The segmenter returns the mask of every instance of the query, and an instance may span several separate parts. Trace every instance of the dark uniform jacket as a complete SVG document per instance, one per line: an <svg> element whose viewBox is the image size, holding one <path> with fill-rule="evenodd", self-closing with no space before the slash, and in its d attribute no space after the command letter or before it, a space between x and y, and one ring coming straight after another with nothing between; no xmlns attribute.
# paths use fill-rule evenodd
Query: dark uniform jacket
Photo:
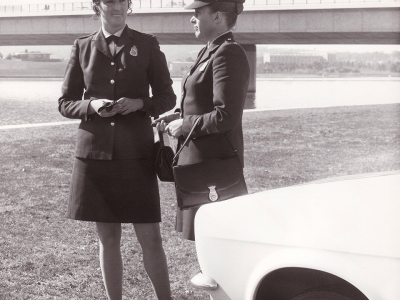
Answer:
<svg viewBox="0 0 400 300"><path fill-rule="evenodd" d="M79 126L75 152L76 157L102 160L119 159L147 158L152 156L154 144L154 138L150 116L155 117L173 108L176 102L176 97L172 88L172 83L164 54L160 50L159 43L154 36L134 31L126 26L117 42L117 51L114 58L111 54L102 30L87 36L81 37L74 42L70 59L66 69L62 91L62 95L59 99L59 110L62 115L69 118L82 120ZM107 118L101 117L96 113L88 115L88 107L91 99L104 99L117 100L122 97L135 98L141 98L144 103L144 110L123 115L119 114ZM151 86L152 95L150 98L149 86Z"/></svg>
<svg viewBox="0 0 400 300"><path fill-rule="evenodd" d="M249 64L244 49L233 40L233 33L229 32L219 37L206 48L202 50L183 83L182 92L181 112L183 119L183 124L182 128L184 137L187 136L196 119L201 118L194 132L194 138L179 156L178 164L189 164L226 156L232 153L232 148L226 138L228 138L230 142L237 151L243 166L243 143L242 120L243 109L248 87L249 77Z"/></svg>

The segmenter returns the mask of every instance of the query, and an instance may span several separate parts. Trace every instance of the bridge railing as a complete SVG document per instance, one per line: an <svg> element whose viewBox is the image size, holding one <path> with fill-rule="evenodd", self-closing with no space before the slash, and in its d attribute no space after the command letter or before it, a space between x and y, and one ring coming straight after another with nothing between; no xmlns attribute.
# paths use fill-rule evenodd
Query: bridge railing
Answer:
<svg viewBox="0 0 400 300"><path fill-rule="evenodd" d="M71 2L59 3L61 2L53 3L49 2L49 3L25 4L1 5L0 6L0 13L13 13L36 12L43 12L50 11L48 12L63 11L71 11L69 12L75 11L92 10L92 2Z"/></svg>
<svg viewBox="0 0 400 300"><path fill-rule="evenodd" d="M24 4L0 5L0 16L3 14L24 13L67 12L92 12L92 1L73 2L71 1L52 3L51 0L48 3ZM294 5L332 5L336 4L340 5L351 4L377 4L381 3L383 4L400 2L400 0L247 0L245 5L248 7L251 6L276 6L283 5L281 6ZM167 9L176 8L184 8L185 6L184 0L132 0L132 9L147 9L156 8L158 9L163 8Z"/></svg>

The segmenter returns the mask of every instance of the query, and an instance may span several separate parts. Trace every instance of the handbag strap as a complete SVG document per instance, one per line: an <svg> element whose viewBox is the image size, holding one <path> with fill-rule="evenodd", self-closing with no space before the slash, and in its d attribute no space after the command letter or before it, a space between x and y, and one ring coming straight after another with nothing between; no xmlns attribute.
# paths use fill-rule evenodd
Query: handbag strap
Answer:
<svg viewBox="0 0 400 300"><path fill-rule="evenodd" d="M200 121L200 117L198 117L195 121L187 137L183 143L180 148L175 155L173 159L173 165L176 165L179 155L184 148L188 143L193 133L195 128L198 124ZM238 152L237 151L232 144L228 137L224 134L233 151L234 154Z"/></svg>
<svg viewBox="0 0 400 300"><path fill-rule="evenodd" d="M158 135L161 148L162 147L164 147L164 143L163 132L159 131L158 131Z"/></svg>

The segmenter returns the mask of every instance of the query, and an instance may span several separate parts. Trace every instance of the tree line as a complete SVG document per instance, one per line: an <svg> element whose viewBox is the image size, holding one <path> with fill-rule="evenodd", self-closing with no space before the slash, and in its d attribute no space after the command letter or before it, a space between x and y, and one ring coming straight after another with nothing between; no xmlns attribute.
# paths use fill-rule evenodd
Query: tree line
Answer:
<svg viewBox="0 0 400 300"><path fill-rule="evenodd" d="M329 61L321 57L321 59L310 63L263 63L263 57L257 57L257 73L288 73L311 74L316 74L351 73L400 73L400 51L395 51L391 53L378 52L366 53L362 53L340 52L336 53L336 57L334 61Z"/></svg>

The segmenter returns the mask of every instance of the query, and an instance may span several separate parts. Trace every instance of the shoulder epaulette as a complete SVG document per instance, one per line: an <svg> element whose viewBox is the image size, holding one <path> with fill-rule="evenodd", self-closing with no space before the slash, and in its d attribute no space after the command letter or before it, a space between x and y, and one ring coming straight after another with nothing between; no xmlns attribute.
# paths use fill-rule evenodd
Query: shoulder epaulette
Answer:
<svg viewBox="0 0 400 300"><path fill-rule="evenodd" d="M96 34L98 31L96 31L92 33L84 36L78 37L78 39L84 39L92 36Z"/></svg>
<svg viewBox="0 0 400 300"><path fill-rule="evenodd" d="M229 38L224 41L227 43L231 43L236 44L238 43L234 40L235 39Z"/></svg>
<svg viewBox="0 0 400 300"><path fill-rule="evenodd" d="M154 35L150 33L145 33L141 32L141 34L147 36L154 37Z"/></svg>
<svg viewBox="0 0 400 300"><path fill-rule="evenodd" d="M141 32L133 29L130 29L136 33L146 36L150 37L154 37L154 35L153 34Z"/></svg>

